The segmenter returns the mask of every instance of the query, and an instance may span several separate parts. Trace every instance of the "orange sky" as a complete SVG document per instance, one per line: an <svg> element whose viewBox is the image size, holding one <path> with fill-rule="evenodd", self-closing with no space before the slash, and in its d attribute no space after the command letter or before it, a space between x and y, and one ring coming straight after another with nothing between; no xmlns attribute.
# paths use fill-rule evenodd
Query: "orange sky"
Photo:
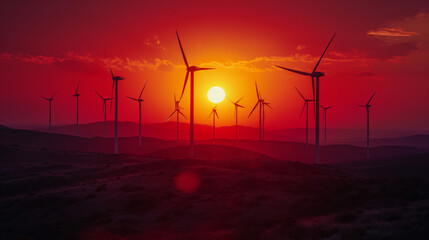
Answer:
<svg viewBox="0 0 429 240"><path fill-rule="evenodd" d="M299 88L304 95L311 97L311 84L308 78L275 69L273 63L310 72L334 31L338 33L319 68L327 75L321 79L321 104L336 106L329 112L329 126L337 128L364 128L365 112L356 105L365 103L373 92L377 91L372 110L372 126L381 129L400 129L429 130L428 92L429 28L429 4L425 1L408 1L404 4L388 2L389 8L382 8L387 1L376 1L372 3L344 3L338 0L321 3L314 1L287 4L282 1L162 1L152 2L130 1L125 4L114 1L73 2L57 1L53 3L47 1L20 3L13 1L2 1L0 9L0 28L4 34L0 40L0 69L2 73L0 103L0 124L15 126L45 125L47 121L47 103L39 96L48 96L58 91L53 107L53 125L72 124L75 120L75 102L72 97L77 81L81 82L80 119L83 123L101 120L101 102L93 90L109 96L112 84L105 63L111 63L115 73L127 78L120 85L120 121L138 121L138 105L124 96L137 97L144 82L149 81L143 96L143 122L164 122L174 109L173 94L180 94L186 72L175 34L178 29L189 63L203 67L217 67L214 71L196 72L196 123L211 124L211 119L206 119L214 105L205 97L209 88L219 86L225 89L227 98L234 100L244 96L242 103L246 108L239 111L239 124L257 126L257 117L246 118L257 99L253 82L257 81L263 96L274 108L267 110L267 129L304 127L304 119L299 119L302 102L294 87ZM219 125L233 125L233 106L228 100L218 104ZM181 105L189 117L189 85ZM104 46L107 50L107 59L104 52Z"/></svg>

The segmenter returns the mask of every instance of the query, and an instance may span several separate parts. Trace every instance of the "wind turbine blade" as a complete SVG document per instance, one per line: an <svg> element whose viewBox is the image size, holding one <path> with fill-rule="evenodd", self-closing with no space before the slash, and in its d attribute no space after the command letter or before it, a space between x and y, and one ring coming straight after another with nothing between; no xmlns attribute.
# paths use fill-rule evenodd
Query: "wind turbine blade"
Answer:
<svg viewBox="0 0 429 240"><path fill-rule="evenodd" d="M113 81L112 89L111 93L111 97L113 100L113 94L115 83L115 81ZM114 101L109 102L111 103L110 106L110 111L111 113L113 103L112 102Z"/></svg>
<svg viewBox="0 0 429 240"><path fill-rule="evenodd" d="M174 101L176 105L176 101L177 103L175 92L174 95Z"/></svg>
<svg viewBox="0 0 429 240"><path fill-rule="evenodd" d="M52 100L53 98L56 94L56 92L54 92L54 93L51 97Z"/></svg>
<svg viewBox="0 0 429 240"><path fill-rule="evenodd" d="M239 103L237 102L240 102L244 97L245 96L242 97L238 100L234 103L237 104Z"/></svg>
<svg viewBox="0 0 429 240"><path fill-rule="evenodd" d="M177 31L176 29L176 33L180 47L181 51L186 67L189 68L189 65L186 58L181 42Z"/></svg>
<svg viewBox="0 0 429 240"><path fill-rule="evenodd" d="M236 105L237 107L246 108L244 106L238 104Z"/></svg>
<svg viewBox="0 0 429 240"><path fill-rule="evenodd" d="M99 92L95 90L95 91L102 100L104 100L104 98L98 93Z"/></svg>
<svg viewBox="0 0 429 240"><path fill-rule="evenodd" d="M216 68L198 68L194 71L207 70L212 70Z"/></svg>
<svg viewBox="0 0 429 240"><path fill-rule="evenodd" d="M284 70L285 70L296 73L301 75L305 75L309 76L312 74L300 71L287 68L276 65L275 66Z"/></svg>
<svg viewBox="0 0 429 240"><path fill-rule="evenodd" d="M249 118L251 115L254 111L258 105L259 104L259 100L255 105L254 107L248 116Z"/></svg>
<svg viewBox="0 0 429 240"><path fill-rule="evenodd" d="M255 84L258 101L260 98L260 96L257 85L257 83L255 80Z"/></svg>
<svg viewBox="0 0 429 240"><path fill-rule="evenodd" d="M186 116L180 111L178 111L180 115L181 114L186 120L188 120Z"/></svg>
<svg viewBox="0 0 429 240"><path fill-rule="evenodd" d="M136 101L138 101L138 99L127 96L129 99Z"/></svg>
<svg viewBox="0 0 429 240"><path fill-rule="evenodd" d="M168 116L167 121L175 114L177 110L174 110L170 116L169 114L169 118Z"/></svg>
<svg viewBox="0 0 429 240"><path fill-rule="evenodd" d="M79 79L77 86L75 94L76 96L78 94L79 84L80 84L80 80Z"/></svg>
<svg viewBox="0 0 429 240"><path fill-rule="evenodd" d="M333 36L331 39L328 44L323 53L319 59L319 60L316 65L313 71L313 73L316 72L317 68L326 52L334 38L336 34L335 32Z"/></svg>
<svg viewBox="0 0 429 240"><path fill-rule="evenodd" d="M189 71L187 71L185 78L185 80L182 91L181 96L179 100L180 102L182 98L186 87L187 82L189 75Z"/></svg>
<svg viewBox="0 0 429 240"><path fill-rule="evenodd" d="M146 80L144 87L142 89L138 99L141 99L141 96L146 86L147 82Z"/></svg>
<svg viewBox="0 0 429 240"><path fill-rule="evenodd" d="M272 103L265 103L265 105L269 107L270 109L274 109L269 105Z"/></svg>
<svg viewBox="0 0 429 240"><path fill-rule="evenodd" d="M305 98L296 87L295 88L304 101L307 100Z"/></svg>
<svg viewBox="0 0 429 240"><path fill-rule="evenodd" d="M315 87L314 78L312 75L312 88L313 96L313 100L315 100Z"/></svg>
<svg viewBox="0 0 429 240"><path fill-rule="evenodd" d="M219 117L217 111L215 111L215 114L218 119L219 119Z"/></svg>
<svg viewBox="0 0 429 240"><path fill-rule="evenodd" d="M374 93L369 100L367 104L368 106L375 95L376 93L376 92L374 92Z"/></svg>
<svg viewBox="0 0 429 240"><path fill-rule="evenodd" d="M328 109L333 108L335 106L330 106L325 109Z"/></svg>
<svg viewBox="0 0 429 240"><path fill-rule="evenodd" d="M41 96L41 98L46 99L44 100L49 100L49 99Z"/></svg>
<svg viewBox="0 0 429 240"><path fill-rule="evenodd" d="M206 118L211 118L209 117L213 114L213 110L212 110L208 117Z"/></svg>
<svg viewBox="0 0 429 240"><path fill-rule="evenodd" d="M307 100L303 105L303 106L302 110L300 114L300 119L302 116L305 108L308 103Z"/></svg>
<svg viewBox="0 0 429 240"><path fill-rule="evenodd" d="M114 76L114 75L112 70L109 64L109 69L113 80Z"/></svg>

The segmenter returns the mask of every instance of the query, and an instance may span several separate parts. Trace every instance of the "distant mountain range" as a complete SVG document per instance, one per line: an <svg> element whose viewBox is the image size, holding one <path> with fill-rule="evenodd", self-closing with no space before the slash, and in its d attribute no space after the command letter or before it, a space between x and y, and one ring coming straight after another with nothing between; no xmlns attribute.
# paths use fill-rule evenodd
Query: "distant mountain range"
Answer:
<svg viewBox="0 0 429 240"><path fill-rule="evenodd" d="M403 131L373 130L371 133L371 146L381 146L385 145L406 146L425 148L429 148L429 132L419 131ZM349 144L359 146L365 146L366 134L364 130L348 129L328 129L327 138L327 144ZM167 140L176 140L176 122L170 121L171 122L142 124L142 136ZM296 142L305 142L305 129L299 128L291 129L270 130L265 132L265 139L270 140ZM95 122L93 123L83 124L79 125L79 134L83 137L104 137L104 122ZM138 135L138 124L133 122L119 122L119 137L134 137ZM208 140L212 138L212 126L209 125L195 124L195 136L196 140ZM257 140L259 136L259 128L244 126L239 126L238 130L240 139ZM235 126L222 126L216 128L216 139L235 139ZM64 125L62 126L53 127L53 133L72 135L76 134L76 125ZM180 123L179 127L180 131L180 139L184 140L189 139L189 123ZM107 123L107 138L113 137L114 123L112 120ZM314 143L314 130L309 128L309 144ZM321 129L321 133L320 142L324 145L324 129ZM45 132L48 130L44 128L35 130Z"/></svg>
<svg viewBox="0 0 429 240"><path fill-rule="evenodd" d="M88 138L62 134L41 132L28 130L12 129L0 129L0 145L14 147L22 147L32 149L41 149L49 152L50 150L61 151L84 152L112 153L113 147L113 138L108 138L98 137ZM261 157L261 154L277 159L310 163L314 163L314 145L310 145L307 150L304 143L285 141L277 141L269 140L261 142L253 140L242 140L220 139L215 141L211 140L196 140L197 149L203 149L208 148L200 146L229 146L235 148L222 148L226 151L221 153L215 152L205 152L199 157L216 156L219 158L238 158ZM127 154L165 157L169 158L178 157L183 157L187 155L188 141L165 140L156 138L142 138L142 147L139 147L137 137L123 137L119 139L119 152L122 154ZM339 145L333 145L321 146L320 161L325 164L331 163L359 161L365 159L366 148L344 144ZM420 148L409 146L380 146L376 147L371 147L371 157L375 159L384 158L406 156L429 153L429 148ZM409 138L403 138L406 140L412 139L419 142L427 140L429 136L416 136ZM398 143L404 140L389 139ZM218 148L208 147L214 151ZM254 152L259 153L255 155Z"/></svg>

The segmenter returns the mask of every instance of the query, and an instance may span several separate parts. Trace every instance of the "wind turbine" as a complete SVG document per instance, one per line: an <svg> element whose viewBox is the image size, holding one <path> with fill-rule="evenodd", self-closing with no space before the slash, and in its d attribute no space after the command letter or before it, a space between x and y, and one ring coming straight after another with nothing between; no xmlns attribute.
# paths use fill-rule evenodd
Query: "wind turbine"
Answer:
<svg viewBox="0 0 429 240"><path fill-rule="evenodd" d="M238 140L238 108L245 108L245 107L239 104L238 104L242 99L244 97L241 98L235 102L234 102L230 100L230 101L235 107L235 113L234 111L236 126L236 140Z"/></svg>
<svg viewBox="0 0 429 240"><path fill-rule="evenodd" d="M179 114L183 116L186 120L188 120L185 115L181 112L182 107L179 106L180 101L176 100L176 96L174 93L174 97L175 109L172 113L167 119L167 122L176 112L177 126L177 140L179 140Z"/></svg>
<svg viewBox="0 0 429 240"><path fill-rule="evenodd" d="M179 100L179 101L182 99L186 86L189 74L189 72L191 76L190 83L190 158L193 158L194 152L194 73L197 71L215 69L213 68L201 68L197 66L189 66L188 62L185 55L180 39L177 30L176 33L180 47L183 59L187 69L187 73L186 74L181 96Z"/></svg>
<svg viewBox="0 0 429 240"><path fill-rule="evenodd" d="M213 115L213 140L215 140L215 121L216 117L219 118L216 107L218 106L215 106L212 110L209 116L209 117Z"/></svg>
<svg viewBox="0 0 429 240"><path fill-rule="evenodd" d="M107 105L107 101L114 99L112 98L103 98L100 93L99 94L96 90L96 92L101 99L103 100L102 113L102 115L104 111L104 137L108 136L107 135L107 115L106 111Z"/></svg>
<svg viewBox="0 0 429 240"><path fill-rule="evenodd" d="M74 95L71 96L76 98L76 135L79 136L79 127L78 129L79 125L79 98L80 94L78 93L79 85L80 81L78 81L77 87Z"/></svg>
<svg viewBox="0 0 429 240"><path fill-rule="evenodd" d="M41 97L44 99L48 101L49 101L49 132L51 132L51 103L53 99L54 95L55 97L56 92L49 98Z"/></svg>
<svg viewBox="0 0 429 240"><path fill-rule="evenodd" d="M251 115L258 106L259 106L259 141L262 141L262 117L263 105L264 99L263 101L261 94L260 96L259 92L256 81L255 80L255 84L257 96L258 99L257 102L252 110L248 116L249 118Z"/></svg>
<svg viewBox="0 0 429 240"><path fill-rule="evenodd" d="M114 137L114 154L118 154L118 81L126 79L120 76L115 76L109 64L109 69L111 74L113 83L112 88L112 97L115 101L115 118ZM113 98L113 91L115 88L115 98Z"/></svg>
<svg viewBox="0 0 429 240"><path fill-rule="evenodd" d="M329 109L333 107L334 106L324 107L321 105L320 106L324 111L324 135L325 145L327 141L326 138L327 140L327 126L326 121L327 123L326 115L327 117L326 113L328 108Z"/></svg>
<svg viewBox="0 0 429 240"><path fill-rule="evenodd" d="M141 97L143 92L146 86L147 82L146 80L145 84L142 89L138 98L133 98L128 96L126 96L132 100L137 101L139 105L139 146L141 146L141 103L145 100L141 99Z"/></svg>
<svg viewBox="0 0 429 240"><path fill-rule="evenodd" d="M262 120L262 138L264 141L265 137L264 139L265 135L264 135L265 133L265 106L266 106L272 109L272 106L271 108L270 103L268 103L263 100L262 105L262 111L263 115Z"/></svg>
<svg viewBox="0 0 429 240"><path fill-rule="evenodd" d="M317 106L319 106L319 102L320 98L319 93L319 81L320 77L325 76L323 72L317 72L317 68L330 45L336 34L337 33L335 33L329 42L323 53L319 59L316 65L311 73L295 70L279 66L276 65L276 67L292 72L296 73L301 75L310 76L312 80L313 95L313 99L315 99L315 118L316 116L315 127L315 160L316 164L319 164L319 107L316 107ZM314 79L315 77L316 81Z"/></svg>
<svg viewBox="0 0 429 240"><path fill-rule="evenodd" d="M310 99L306 99L300 92L296 87L295 88L304 101L304 103L300 116L301 117L304 111L305 108L306 110L306 149L308 149L308 112L309 114L308 109L308 103L313 101L315 100Z"/></svg>
<svg viewBox="0 0 429 240"><path fill-rule="evenodd" d="M367 158L368 160L370 156L369 141L369 130L370 126L369 121L369 108L371 107L370 103L374 96L375 96L376 92L374 92L374 93L369 100L366 105L358 105L361 107L365 107L367 111L367 152L366 156L367 154Z"/></svg>

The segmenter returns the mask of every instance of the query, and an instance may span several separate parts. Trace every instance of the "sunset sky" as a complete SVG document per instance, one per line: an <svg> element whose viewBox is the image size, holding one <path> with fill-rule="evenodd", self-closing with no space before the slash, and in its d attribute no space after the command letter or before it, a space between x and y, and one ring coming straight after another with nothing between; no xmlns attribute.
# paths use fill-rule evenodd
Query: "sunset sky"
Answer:
<svg viewBox="0 0 429 240"><path fill-rule="evenodd" d="M273 68L274 64L310 72L333 34L338 33L319 68L326 76L321 79L321 104L336 106L329 110L329 127L334 128L365 128L365 110L356 106L365 104L373 92L377 91L371 111L373 129L429 130L429 0L415 1L283 1L107 1L103 0L85 1L22 1L2 0L0 4L0 69L2 77L0 91L0 124L17 127L28 126L42 126L47 124L48 103L39 96L47 97L57 91L53 106L53 125L71 124L75 122L75 99L71 97L80 80L80 123L102 121L101 109L102 103L95 90L108 97L111 91L112 83L106 64L110 63L115 73L127 79L119 83L119 121L138 121L138 104L125 96L137 97L144 83L148 81L143 97L143 122L164 122L174 109L173 93L180 95L186 72L175 33L178 29L189 63L203 67L215 67L216 70L195 73L196 123L212 124L208 117L214 105L205 96L212 86L220 86L225 90L227 98L234 100L244 97L241 102L246 108L239 111L240 125L257 126L257 116L247 117L256 100L254 81L258 82L262 95L273 108L267 110L266 129L305 127L304 118L298 119L303 103L294 86L311 98L311 82L309 78ZM217 106L220 119L216 125L233 125L234 107L227 99ZM189 85L181 103L185 114L189 117ZM113 112L108 119L113 119Z"/></svg>

